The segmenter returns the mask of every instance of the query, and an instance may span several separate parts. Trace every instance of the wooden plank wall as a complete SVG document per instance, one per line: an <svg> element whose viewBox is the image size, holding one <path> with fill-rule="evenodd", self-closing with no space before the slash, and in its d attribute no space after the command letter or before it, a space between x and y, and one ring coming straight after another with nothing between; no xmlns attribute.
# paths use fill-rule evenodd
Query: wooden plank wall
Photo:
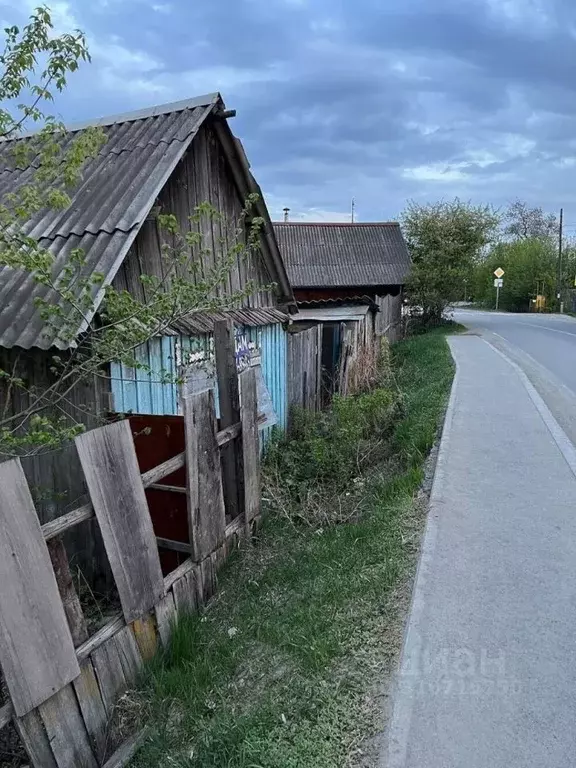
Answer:
<svg viewBox="0 0 576 768"><path fill-rule="evenodd" d="M321 409L321 378L322 324L318 324L307 329L300 330L296 324L288 335L288 358L287 362L288 376L288 401L290 409L294 406L315 411Z"/></svg>
<svg viewBox="0 0 576 768"><path fill-rule="evenodd" d="M222 214L222 221L203 222L199 228L204 237L204 247L220 255L223 249L233 245L235 231L244 203L239 194L218 138L212 126L206 123L199 131L187 153L160 194L158 201L163 213L175 214L183 231L190 228L188 217L192 215L196 206L203 202L208 202ZM139 278L143 273L163 278L165 267L161 251L162 242L173 244L173 240L164 232L159 236L155 221L146 221L113 282L115 288L128 290L141 299L145 299L145 290ZM242 304L253 307L275 306L276 302L273 291L269 289L271 279L262 256L249 255L246 259L238 257L226 280L217 293L224 295L244 290L252 280L257 288ZM215 263L208 253L204 253L198 276L188 269L182 276L200 280ZM200 249L194 249L193 253L198 258ZM225 247L221 244L222 238L226 243Z"/></svg>
<svg viewBox="0 0 576 768"><path fill-rule="evenodd" d="M376 331L377 335L385 335L391 343L400 340L403 334L402 321L402 294L400 292L397 296L389 295L375 297L380 310L376 316Z"/></svg>
<svg viewBox="0 0 576 768"><path fill-rule="evenodd" d="M111 424L80 436L76 442L90 492L92 503L64 517L60 523L40 527L23 472L17 460L0 464L0 582L0 657L11 702L0 709L0 729L13 719L33 768L120 768L138 746L138 734L122 746L114 742L111 723L119 695L134 682L144 662L152 657L159 646L168 644L174 622L182 613L203 607L217 590L217 570L242 535L249 535L260 514L259 464L255 371L251 369L241 374L240 421L217 434L213 399L209 391L195 395L187 406L186 436L192 448L141 474L128 420ZM87 639L83 639L81 619L60 545L54 544L53 560L60 574L58 585L45 540L54 540L54 533L76 524L86 525L94 513L104 535L104 540L124 610ZM184 543L156 539L143 490L185 465L187 459L193 466L188 476L190 498L195 498L187 550L193 554L163 578L159 567L158 546L185 549ZM225 525L218 449L241 435L245 495L242 506L244 513ZM66 614L58 589L75 606ZM69 622L75 626L75 643L72 638Z"/></svg>

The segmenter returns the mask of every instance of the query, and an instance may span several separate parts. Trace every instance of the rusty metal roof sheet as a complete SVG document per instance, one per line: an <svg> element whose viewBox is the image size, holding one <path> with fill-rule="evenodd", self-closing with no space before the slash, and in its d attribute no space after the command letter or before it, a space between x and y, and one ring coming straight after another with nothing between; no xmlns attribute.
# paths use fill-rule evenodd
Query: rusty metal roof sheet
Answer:
<svg viewBox="0 0 576 768"><path fill-rule="evenodd" d="M372 223L317 223L283 222L274 224L275 233L292 286L296 288L386 285L401 285L405 282L410 266L410 257L398 222Z"/></svg>
<svg viewBox="0 0 576 768"><path fill-rule="evenodd" d="M208 115L223 104L218 93L208 96L96 121L71 128L63 143L68 143L76 132L90 125L101 125L108 138L97 157L83 169L82 179L73 194L70 206L64 210L42 210L25 224L25 231L55 256L54 279L58 279L72 249L82 248L86 259L85 274L103 272L106 284L111 282L162 188ZM50 291L37 284L30 274L0 266L0 346L47 349L53 345L62 347L66 345L47 332L34 304L35 297L50 298ZM32 179L33 165L23 170L15 168L11 153L12 141L0 142L0 199L9 191L14 191ZM95 294L95 309L102 292Z"/></svg>
<svg viewBox="0 0 576 768"><path fill-rule="evenodd" d="M180 319L170 327L175 331L187 335L207 334L213 331L215 321L230 318L237 324L252 327L262 326L290 322L290 316L280 310L273 307L264 307L262 308L241 308L215 312L194 312Z"/></svg>

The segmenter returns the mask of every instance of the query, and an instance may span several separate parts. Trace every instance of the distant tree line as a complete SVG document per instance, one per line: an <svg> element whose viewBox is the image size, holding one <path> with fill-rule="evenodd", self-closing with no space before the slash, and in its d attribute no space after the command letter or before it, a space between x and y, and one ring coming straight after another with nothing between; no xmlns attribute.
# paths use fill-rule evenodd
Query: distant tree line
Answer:
<svg viewBox="0 0 576 768"><path fill-rule="evenodd" d="M523 312L534 308L537 295L544 296L546 309L554 309L558 307L557 291L566 301L569 287L573 287L576 274L576 244L564 238L561 275L558 258L559 222L555 214L545 213L541 207L532 207L520 200L514 201L502 212L489 205L476 205L457 200L423 204L410 201L401 218L403 230L412 258L412 270L407 286L407 296L424 325L439 323L447 307L458 301L471 300L478 305L492 307L495 299L494 270L500 266L505 272L503 288L500 293L500 307L506 310Z"/></svg>

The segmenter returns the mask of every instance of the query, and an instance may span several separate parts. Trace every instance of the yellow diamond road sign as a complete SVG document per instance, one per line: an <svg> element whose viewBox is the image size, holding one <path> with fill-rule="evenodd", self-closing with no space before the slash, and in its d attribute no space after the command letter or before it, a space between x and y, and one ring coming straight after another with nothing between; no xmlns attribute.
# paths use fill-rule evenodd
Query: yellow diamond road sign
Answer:
<svg viewBox="0 0 576 768"><path fill-rule="evenodd" d="M500 267L499 267L494 271L494 275L499 279L502 278L505 273L503 269Z"/></svg>

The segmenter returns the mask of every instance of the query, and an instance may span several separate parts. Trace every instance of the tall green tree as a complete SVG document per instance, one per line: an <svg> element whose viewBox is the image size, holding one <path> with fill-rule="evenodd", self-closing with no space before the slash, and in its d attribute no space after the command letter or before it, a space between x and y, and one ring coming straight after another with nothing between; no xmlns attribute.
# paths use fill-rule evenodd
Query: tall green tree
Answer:
<svg viewBox="0 0 576 768"><path fill-rule="evenodd" d="M401 217L402 228L412 259L412 266L407 285L407 292L411 304L418 309L425 324L432 324L440 322L447 305L463 297L466 283L472 284L475 267L483 251L494 238L499 222L499 217L490 206L477 206L456 199L450 202L443 201L424 205L411 201Z"/></svg>
<svg viewBox="0 0 576 768"><path fill-rule="evenodd" d="M545 295L547 307L554 303L557 274L557 252L554 241L550 238L533 237L521 238L511 242L501 242L494 247L486 259L477 266L475 282L475 298L486 306L493 306L495 298L494 279L494 271L498 266L504 270L503 286L500 292L500 309L519 312L529 311L533 300L537 294Z"/></svg>

